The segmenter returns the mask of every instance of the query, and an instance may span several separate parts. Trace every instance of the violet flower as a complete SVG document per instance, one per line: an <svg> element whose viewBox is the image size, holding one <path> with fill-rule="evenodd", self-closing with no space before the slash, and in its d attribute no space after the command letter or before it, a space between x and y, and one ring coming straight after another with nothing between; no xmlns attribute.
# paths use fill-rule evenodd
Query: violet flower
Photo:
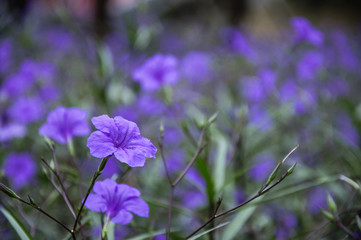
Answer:
<svg viewBox="0 0 361 240"><path fill-rule="evenodd" d="M123 225L129 224L132 220L134 216L129 212L132 212L137 215L141 217L148 217L149 213L149 206L144 200L139 197L142 194L135 188L133 188L125 184L117 184L114 180L110 179L106 179L103 181L97 181L95 184L93 189L94 193L89 194L87 201L85 202L85 206L89 209L96 212L104 212L106 216L107 222L110 220L115 223Z"/></svg>
<svg viewBox="0 0 361 240"><path fill-rule="evenodd" d="M212 76L212 71L211 67L212 61L211 57L207 54L202 52L192 51L194 52L189 52L182 60L181 67L182 75L192 83L201 82L209 80Z"/></svg>
<svg viewBox="0 0 361 240"><path fill-rule="evenodd" d="M26 153L11 153L5 158L4 169L5 175L12 180L12 184L15 189L18 189L29 183L30 180L32 180L36 172L36 166L34 161L30 154Z"/></svg>
<svg viewBox="0 0 361 240"><path fill-rule="evenodd" d="M310 22L306 19L302 17L295 17L291 19L291 24L294 30L294 40L296 43L305 42L312 44L315 46L319 46L322 45L324 37L322 32L312 26Z"/></svg>
<svg viewBox="0 0 361 240"><path fill-rule="evenodd" d="M257 163L250 169L249 174L249 176L256 181L262 181L266 180L269 175L272 171L276 165L276 162L273 156L269 154L263 153L265 154L260 154L256 156L254 160Z"/></svg>
<svg viewBox="0 0 361 240"><path fill-rule="evenodd" d="M39 134L53 139L58 142L62 144L69 143L74 136L83 136L88 134L90 130L89 126L86 119L87 117L87 112L79 108L74 107L68 108L61 106L56 108L56 109L49 113L46 123L42 125L39 130Z"/></svg>
<svg viewBox="0 0 361 240"><path fill-rule="evenodd" d="M125 163L132 167L140 167L145 165L145 158L155 158L155 154L157 150L150 140L141 136L138 126L133 122L127 120L119 116L112 118L106 115L97 116L92 118L92 124L99 130L94 132L89 136L87 144L91 155L98 158L104 158L113 155L121 162Z"/></svg>
<svg viewBox="0 0 361 240"><path fill-rule="evenodd" d="M324 59L323 54L317 51L308 51L310 52L306 52L300 60L297 65L297 76L302 80L308 80L314 78L316 74L320 71L323 66L324 62Z"/></svg>
<svg viewBox="0 0 361 240"><path fill-rule="evenodd" d="M178 61L173 55L169 55L156 54L150 58L141 66L134 70L133 75L134 80L140 83L143 89L147 91L154 91L159 89L165 85L173 85L177 83L179 78L178 65Z"/></svg>
<svg viewBox="0 0 361 240"><path fill-rule="evenodd" d="M25 124L38 121L42 118L44 111L44 109L42 101L38 98L18 98L20 99L16 100L12 107L8 110L8 113L11 118L15 119L19 122Z"/></svg>

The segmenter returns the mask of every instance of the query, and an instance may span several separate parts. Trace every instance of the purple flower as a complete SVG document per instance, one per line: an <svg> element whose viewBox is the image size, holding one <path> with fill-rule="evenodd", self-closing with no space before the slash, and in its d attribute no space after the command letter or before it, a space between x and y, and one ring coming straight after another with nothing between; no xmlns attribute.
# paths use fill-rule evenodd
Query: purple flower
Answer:
<svg viewBox="0 0 361 240"><path fill-rule="evenodd" d="M149 213L149 207L146 202L139 197L142 194L135 188L133 188L125 184L117 184L114 180L110 179L106 179L103 181L97 181L95 184L93 189L94 193L89 194L87 201L85 202L85 206L89 209L96 212L103 212L106 214L107 220L124 225L128 224L132 221L133 215L129 212L132 212L137 215L141 217L148 217Z"/></svg>
<svg viewBox="0 0 361 240"><path fill-rule="evenodd" d="M320 52L314 51L310 51L305 53L297 65L297 74L300 80L308 80L313 78L319 71L322 68L324 59L322 54Z"/></svg>
<svg viewBox="0 0 361 240"><path fill-rule="evenodd" d="M18 189L22 187L28 183L32 180L36 172L36 166L33 159L30 154L26 153L10 153L5 159L4 167L5 175L12 180L12 183L13 187Z"/></svg>
<svg viewBox="0 0 361 240"><path fill-rule="evenodd" d="M7 71L11 64L11 60L12 50L13 47L10 39L7 39L0 42L0 73Z"/></svg>
<svg viewBox="0 0 361 240"><path fill-rule="evenodd" d="M33 78L41 83L48 83L52 82L54 78L56 73L56 69L54 64L47 62L37 62L30 59L26 59L22 64L20 71L21 72L29 76L29 75L33 77Z"/></svg>
<svg viewBox="0 0 361 240"><path fill-rule="evenodd" d="M307 202L308 207L308 211L313 214L315 214L319 213L321 207L322 208L326 208L327 206L327 194L325 189L319 187L315 187L317 188L312 189L308 195L308 204Z"/></svg>
<svg viewBox="0 0 361 240"><path fill-rule="evenodd" d="M313 27L308 20L302 17L295 17L291 19L291 24L294 30L294 41L297 43L305 42L318 46L322 45L324 37L322 32Z"/></svg>
<svg viewBox="0 0 361 240"><path fill-rule="evenodd" d="M134 70L133 75L134 80L140 83L143 89L147 91L154 91L159 89L165 85L173 85L177 83L179 78L178 65L178 60L172 55L168 55L156 54L150 58L141 66Z"/></svg>
<svg viewBox="0 0 361 240"><path fill-rule="evenodd" d="M14 122L1 121L0 119L0 142L3 142L11 140L13 138L21 138L25 136L27 131L26 126L22 124Z"/></svg>
<svg viewBox="0 0 361 240"><path fill-rule="evenodd" d="M242 92L245 99L249 102L260 102L262 101L267 97L264 90L263 85L256 77L252 77L254 78L243 79L242 82Z"/></svg>
<svg viewBox="0 0 361 240"><path fill-rule="evenodd" d="M342 66L343 66L350 70L356 69L358 65L358 61L356 56L352 50L351 46L350 41L348 41L347 37L344 33L340 31L335 31L337 32L333 32L331 37L333 41L333 46L336 50L336 62Z"/></svg>
<svg viewBox="0 0 361 240"><path fill-rule="evenodd" d="M257 163L250 169L249 174L251 178L257 181L263 181L267 178L274 168L276 166L275 161L273 156L269 154L261 154L257 156L256 156L254 160Z"/></svg>
<svg viewBox="0 0 361 240"><path fill-rule="evenodd" d="M342 114L338 114L336 121L336 127L339 131L339 135L342 141L349 146L353 147L357 147L359 145L360 139L358 132L353 123L351 118L345 114L341 113Z"/></svg>
<svg viewBox="0 0 361 240"><path fill-rule="evenodd" d="M298 87L294 80L292 79L290 79L285 82L284 82L280 88L279 93L279 98L281 103L286 103L286 102L294 100L294 98L296 98L298 94Z"/></svg>
<svg viewBox="0 0 361 240"><path fill-rule="evenodd" d="M333 78L333 79L329 81L326 85L326 90L325 88L324 94L328 97L333 99L342 96L344 96L349 93L349 87L348 83L344 79L338 78Z"/></svg>
<svg viewBox="0 0 361 240"><path fill-rule="evenodd" d="M62 144L68 143L75 136L83 136L88 134L90 130L89 126L86 119L87 117L87 112L79 108L74 107L68 108L61 106L56 108L56 109L49 113L46 123L42 125L39 130L39 134L53 139Z"/></svg>
<svg viewBox="0 0 361 240"><path fill-rule="evenodd" d="M263 108L257 105L256 105L249 107L249 112L248 117L249 115L249 121L250 125L254 126L260 130L261 131L265 131L269 130L272 126L273 125L273 121L268 112Z"/></svg>
<svg viewBox="0 0 361 240"><path fill-rule="evenodd" d="M229 27L222 30L221 35L223 43L226 47L232 51L233 51L242 55L246 58L249 59L254 59L255 57L255 53L254 51L248 42L245 36L240 32L237 29Z"/></svg>
<svg viewBox="0 0 361 240"><path fill-rule="evenodd" d="M19 122L25 124L33 122L40 120L43 115L44 111L43 104L41 100L37 98L19 98L8 111L9 116L14 119L15 119Z"/></svg>
<svg viewBox="0 0 361 240"><path fill-rule="evenodd" d="M6 78L2 86L1 91L7 98L15 98L19 96L23 95L33 86L34 80L33 76L26 73L20 72L18 73L10 76Z"/></svg>
<svg viewBox="0 0 361 240"><path fill-rule="evenodd" d="M157 150L150 140L141 136L138 126L133 122L127 120L119 116L112 118L106 115L97 116L92 118L92 123L98 131L93 132L88 139L87 145L90 150L91 155L98 158L104 158L113 154L119 161L127 164L132 167L140 167L145 165L145 157L150 158L155 158L155 154Z"/></svg>
<svg viewBox="0 0 361 240"><path fill-rule="evenodd" d="M211 66L212 60L210 56L204 53L193 51L195 52L190 52L182 59L181 68L182 73L185 78L194 83L195 82L200 82L205 81L210 79L212 74Z"/></svg>
<svg viewBox="0 0 361 240"><path fill-rule="evenodd" d="M267 93L269 93L273 91L274 90L277 78L276 73L271 69L263 69L259 71L258 75L260 80L263 85L264 91Z"/></svg>

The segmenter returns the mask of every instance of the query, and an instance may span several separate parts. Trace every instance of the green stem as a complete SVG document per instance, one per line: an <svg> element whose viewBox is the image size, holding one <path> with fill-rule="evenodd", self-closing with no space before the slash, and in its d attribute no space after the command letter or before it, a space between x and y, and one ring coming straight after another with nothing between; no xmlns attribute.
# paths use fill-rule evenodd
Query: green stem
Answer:
<svg viewBox="0 0 361 240"><path fill-rule="evenodd" d="M103 158L101 162L98 167L97 171L94 174L87 192L85 197L80 208L74 223L73 230L75 232L77 225L80 219L81 213L84 207L86 201L89 195L92 190L96 180L101 174L104 169L107 162L110 156Z"/></svg>

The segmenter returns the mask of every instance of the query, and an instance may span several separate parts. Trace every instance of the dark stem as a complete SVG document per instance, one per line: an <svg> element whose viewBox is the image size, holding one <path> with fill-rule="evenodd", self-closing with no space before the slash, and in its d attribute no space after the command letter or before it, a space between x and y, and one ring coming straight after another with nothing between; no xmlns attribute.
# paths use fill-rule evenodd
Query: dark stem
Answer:
<svg viewBox="0 0 361 240"><path fill-rule="evenodd" d="M21 198L17 198L19 201L37 210L52 220L57 223L67 231L69 232L74 240L76 239L74 232L71 230L66 226L58 220L49 214L45 211L40 208L40 207L36 205L26 201Z"/></svg>
<svg viewBox="0 0 361 240"><path fill-rule="evenodd" d="M170 194L169 203L168 220L166 235L166 239L169 240L170 238L170 232L172 217L173 200L174 194L174 188L173 186L169 186L171 187Z"/></svg>
<svg viewBox="0 0 361 240"><path fill-rule="evenodd" d="M342 223L338 216L335 216L335 222L337 226L341 229L353 239L360 239L360 238L345 226Z"/></svg>
<svg viewBox="0 0 361 240"><path fill-rule="evenodd" d="M41 158L42 162L47 166L50 171L54 174L58 181L60 185L61 189L61 192L58 188L55 183L55 182L51 180L52 183L57 191L61 194L69 209L75 220L76 216L73 205L68 194L61 178L59 174L59 171L57 170L52 169L51 167L42 156ZM55 159L54 162L56 162ZM57 165L56 163L55 166Z"/></svg>
<svg viewBox="0 0 361 240"><path fill-rule="evenodd" d="M94 174L91 181L90 185L88 189L85 197L83 201L82 202L81 206L75 220L72 231L74 231L75 233L77 225L80 220L81 213L84 207L86 201L89 195L92 190L96 180L101 174L110 156L103 158L101 162L98 167L97 171Z"/></svg>
<svg viewBox="0 0 361 240"><path fill-rule="evenodd" d="M166 239L169 240L170 238L170 232L172 217L173 200L174 196L174 190L177 184L181 181L193 164L201 152L205 147L208 144L202 145L204 135L206 130L209 125L209 124L205 125L202 130L197 144L197 148L196 152L191 160L174 183L173 183L168 170L165 159L164 152L163 143L164 135L163 131L161 131L160 140L158 144L161 155L162 160L167 177L170 187L169 209L168 214L168 220L166 232Z"/></svg>
<svg viewBox="0 0 361 240"><path fill-rule="evenodd" d="M211 218L198 228L185 238L188 239L194 235L210 223L215 219L225 215L232 212L249 203L258 198L269 191L276 186L282 182L289 174L287 173L286 172L283 176L272 185L261 192L259 192L255 195L249 199L234 207L226 211L222 212L218 214L214 214Z"/></svg>
<svg viewBox="0 0 361 240"><path fill-rule="evenodd" d="M208 144L201 145L202 143L206 128L207 128L207 126L202 129L202 130L198 141L196 153L194 155L192 159L188 164L185 169L184 169L180 175L172 185L173 186L175 187L183 178L192 166L195 161L199 155L206 146Z"/></svg>

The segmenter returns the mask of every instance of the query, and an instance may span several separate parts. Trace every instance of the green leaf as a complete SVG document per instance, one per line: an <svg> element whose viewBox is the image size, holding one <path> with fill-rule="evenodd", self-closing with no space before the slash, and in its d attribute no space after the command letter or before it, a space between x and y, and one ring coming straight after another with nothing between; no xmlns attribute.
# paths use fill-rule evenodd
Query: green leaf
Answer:
<svg viewBox="0 0 361 240"><path fill-rule="evenodd" d="M31 236L25 228L21 223L8 209L3 206L0 206L0 210L6 218L17 233L21 240L32 240L33 238Z"/></svg>
<svg viewBox="0 0 361 240"><path fill-rule="evenodd" d="M222 187L224 185L226 173L226 162L227 152L229 144L227 140L223 135L219 133L214 135L215 145L216 143L216 150L217 148L215 163L214 167L213 172L214 179L216 192L218 192Z"/></svg>
<svg viewBox="0 0 361 240"><path fill-rule="evenodd" d="M287 172L287 176L288 176L293 173L294 170L297 164L297 162L295 163L289 168Z"/></svg>
<svg viewBox="0 0 361 240"><path fill-rule="evenodd" d="M340 180L344 181L351 185L351 186L357 190L360 190L360 185L351 179L343 175L340 175Z"/></svg>
<svg viewBox="0 0 361 240"><path fill-rule="evenodd" d="M321 212L328 220L333 221L334 219L333 215L329 212L323 209L321 209Z"/></svg>
<svg viewBox="0 0 361 240"><path fill-rule="evenodd" d="M0 190L10 197L13 198L20 199L20 197L11 189L4 185L5 184L0 183Z"/></svg>
<svg viewBox="0 0 361 240"><path fill-rule="evenodd" d="M115 224L113 222L109 222L107 230L107 238L108 240L112 240L116 239L114 237L114 232Z"/></svg>
<svg viewBox="0 0 361 240"><path fill-rule="evenodd" d="M357 225L360 231L361 231L361 220L359 216L357 214L356 218L357 222Z"/></svg>
<svg viewBox="0 0 361 240"><path fill-rule="evenodd" d="M229 221L218 225L215 227L203 232L196 235L188 239L189 240L194 240L199 238L204 235L208 234L208 233L216 230L229 224L230 223Z"/></svg>
<svg viewBox="0 0 361 240"><path fill-rule="evenodd" d="M330 194L328 193L327 199L328 201L328 205L330 209L333 213L336 213L337 211L337 206L334 200Z"/></svg>
<svg viewBox="0 0 361 240"><path fill-rule="evenodd" d="M244 225L251 216L255 210L256 208L256 206L250 206L252 207L247 207L239 211L236 216L227 227L224 231L221 239L224 240L230 240L235 239L235 238Z"/></svg>

